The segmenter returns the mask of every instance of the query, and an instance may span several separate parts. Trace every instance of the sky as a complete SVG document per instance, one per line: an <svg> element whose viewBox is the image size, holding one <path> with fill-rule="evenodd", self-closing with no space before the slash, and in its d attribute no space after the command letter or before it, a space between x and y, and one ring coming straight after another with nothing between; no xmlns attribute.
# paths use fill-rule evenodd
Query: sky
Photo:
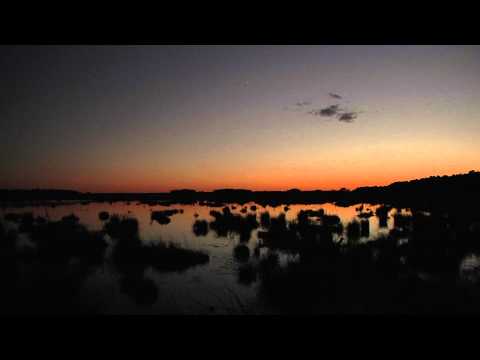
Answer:
<svg viewBox="0 0 480 360"><path fill-rule="evenodd" d="M447 175L480 169L480 46L399 46L157 46L0 46L0 188L57 188L96 192L159 192L186 188L207 191L220 188L245 188L254 190L323 189L355 188L437 175Z"/></svg>

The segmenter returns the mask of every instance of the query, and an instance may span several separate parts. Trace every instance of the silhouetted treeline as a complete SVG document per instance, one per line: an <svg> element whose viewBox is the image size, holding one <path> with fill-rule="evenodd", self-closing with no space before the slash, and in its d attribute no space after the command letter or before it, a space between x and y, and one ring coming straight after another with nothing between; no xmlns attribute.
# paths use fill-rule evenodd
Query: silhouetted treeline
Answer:
<svg viewBox="0 0 480 360"><path fill-rule="evenodd" d="M467 174L461 174L450 176L434 176L427 178L395 183L384 187L364 187L356 189L349 194L348 199L350 203L368 202L375 203L389 203L398 207L412 207L428 209L432 208L450 210L455 207L459 206L473 208L474 204L480 200L480 172L471 171Z"/></svg>
<svg viewBox="0 0 480 360"><path fill-rule="evenodd" d="M375 203L382 204L387 203L399 207L411 207L427 209L431 208L440 209L450 209L457 206L469 207L480 199L480 172L472 171L468 173L449 176L438 176L402 182L396 182L387 186L362 187L354 190L345 189L328 191L319 190L309 191L303 191L296 189L285 191L253 191L242 189L223 189L210 192L198 192L191 190L172 191L169 195L171 201L191 202L202 201L207 205L214 205L221 206L225 203L240 203L255 202L261 205L278 206L284 204L304 204L334 202L338 205L348 206L359 203Z"/></svg>
<svg viewBox="0 0 480 360"><path fill-rule="evenodd" d="M362 187L354 190L345 189L328 191L319 190L309 191L303 191L296 189L285 191L254 191L242 189L222 189L211 192L201 192L187 189L171 191L170 193L83 193L65 190L0 190L0 199L1 203L20 201L55 200L101 201L105 202L122 201L139 201L151 205L175 203L193 203L198 201L206 205L222 207L226 203L240 203L255 202L261 205L303 204L333 202L341 206L347 206L358 203L387 203L397 206L424 208L450 208L454 206L469 206L480 199L480 172L472 171L468 173L449 176L438 176L402 182L396 182L387 186Z"/></svg>

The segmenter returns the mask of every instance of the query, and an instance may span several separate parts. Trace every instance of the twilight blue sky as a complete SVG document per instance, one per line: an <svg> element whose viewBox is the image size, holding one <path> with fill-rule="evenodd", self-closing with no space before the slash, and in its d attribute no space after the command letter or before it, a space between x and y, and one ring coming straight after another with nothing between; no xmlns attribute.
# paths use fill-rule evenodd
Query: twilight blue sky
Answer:
<svg viewBox="0 0 480 360"><path fill-rule="evenodd" d="M86 191L162 191L185 187L206 190L223 187L239 187L255 189L326 189L381 184L424 176L450 174L480 168L480 48L476 46L16 46L1 46L0 51L1 84L0 89L0 187L17 188L45 187L70 188Z"/></svg>

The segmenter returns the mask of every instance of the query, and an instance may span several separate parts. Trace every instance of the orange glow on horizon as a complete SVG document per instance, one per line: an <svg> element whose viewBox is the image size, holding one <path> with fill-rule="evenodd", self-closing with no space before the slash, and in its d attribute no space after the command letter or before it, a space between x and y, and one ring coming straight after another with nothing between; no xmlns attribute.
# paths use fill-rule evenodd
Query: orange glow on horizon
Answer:
<svg viewBox="0 0 480 360"><path fill-rule="evenodd" d="M126 176L119 178L118 182L110 184L106 182L97 182L92 179L78 179L72 182L65 179L62 186L58 186L58 179L54 182L47 182L37 188L57 188L77 190L83 192L108 192L131 193L144 193L167 192L180 189L190 189L198 191L210 191L227 188L236 189L246 189L256 191L284 191L295 188L306 191L313 190L337 190L344 188L351 190L359 187L370 186L385 186L398 181L407 181L432 176L452 175L462 173L466 173L473 169L459 169L448 172L432 173L425 171L410 175L406 173L390 174L383 174L379 171L368 175L372 177L359 177L349 176L340 178L316 176L312 174L305 175L299 174L294 174L284 179L266 175L246 176L242 178L233 176L220 179L213 179L208 182L179 181L181 182L155 180L139 181L139 179L146 179L147 177Z"/></svg>

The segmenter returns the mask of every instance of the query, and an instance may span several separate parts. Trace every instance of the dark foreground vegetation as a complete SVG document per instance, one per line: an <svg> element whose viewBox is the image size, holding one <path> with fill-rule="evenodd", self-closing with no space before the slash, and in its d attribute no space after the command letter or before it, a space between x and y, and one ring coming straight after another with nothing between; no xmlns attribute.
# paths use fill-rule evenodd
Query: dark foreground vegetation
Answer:
<svg viewBox="0 0 480 360"><path fill-rule="evenodd" d="M349 224L346 229L342 229L335 217L330 218L320 211L301 211L295 220L288 222L283 214L262 222L266 228L259 232L259 248L264 248L266 253L255 250L252 257L247 247L240 245L234 249L234 257L243 264L238 268L238 282L247 285L259 280L259 295L280 312L295 313L480 313L480 284L478 274L466 281L465 272L478 270L461 269L462 261L471 254L480 254L480 222L470 219L446 215L442 212L414 212L409 216L394 212L388 216L395 217L395 227L388 233L368 242L359 242L368 220L355 221ZM280 262L282 256L288 260Z"/></svg>
<svg viewBox="0 0 480 360"><path fill-rule="evenodd" d="M388 205L379 206L376 210L363 209L363 205L357 209L357 218L343 226L338 216L326 213L322 210L300 210L295 220L288 221L284 213L272 217L267 210L260 213L258 223L256 214L233 214L227 206L220 211L211 210L213 221L197 220L194 227L194 234L201 226L203 234L211 230L218 236L231 237L237 236L239 243L233 249L232 255L238 264L237 271L238 283L248 286L258 282L259 297L281 313L480 313L480 281L479 264L474 268L462 268L466 258L480 256L480 219L477 212L461 209L449 212L433 208L428 212L417 210L406 212ZM367 242L360 240L370 237L370 218L378 217L380 227L386 227L389 219L394 223L390 231ZM246 245L254 228L258 230L259 241L252 252Z"/></svg>
<svg viewBox="0 0 480 360"><path fill-rule="evenodd" d="M255 213L248 214L244 216L239 214L234 214L231 212L229 207L224 207L221 212L213 210L209 213L215 220L209 224L210 229L216 232L217 236L226 237L236 234L239 236L241 242L249 241L253 230L258 228L259 224Z"/></svg>
<svg viewBox="0 0 480 360"><path fill-rule="evenodd" d="M71 314L94 313L103 311L96 304L85 301L79 296L83 284L90 275L102 268L112 266L120 276L120 290L128 295L139 305L151 305L157 300L158 291L154 281L145 275L148 267L160 272L181 272L193 266L209 263L209 256L203 252L186 249L172 244L159 241L147 244L140 239L138 222L135 218L116 215L106 216L103 211L99 217L105 222L102 231L89 231L75 215L66 216L56 222L40 217L34 218L31 213L17 214L6 214L0 225L0 279L2 286L2 296L0 300L0 312L6 314ZM32 244L19 246L19 235L28 235ZM7 229L7 223L16 224L16 228Z"/></svg>
<svg viewBox="0 0 480 360"><path fill-rule="evenodd" d="M239 240L232 248L232 256L235 261L238 283L245 286L258 285L258 298L278 313L480 313L480 274L474 274L478 269L461 269L465 258L480 254L480 225L476 213L447 213L437 210L404 212L389 206L380 206L374 212L379 222L391 220L394 226L389 232L368 242L360 240L368 235L371 217L360 217L364 209L357 209L358 217L344 226L338 216L319 210L300 210L294 220L287 220L284 212L272 217L268 211L241 213L232 213L229 207L211 211L211 221L196 219L191 230L198 236L205 236L211 230L218 236ZM160 295L154 280L146 274L148 268L161 272L181 272L193 266L209 263L209 255L159 241L147 243L140 238L138 221L133 217L110 214L102 216L102 231L89 231L73 214L56 221L34 216L30 213L7 213L0 224L1 278L4 292L0 308L9 313L90 313L103 311L93 304L83 302L78 294L86 278L101 267L112 267L119 275L120 289L140 306L152 306ZM19 234L27 234L32 242L29 246L18 246ZM252 251L248 245L254 229L259 237ZM17 225L9 229L8 224Z"/></svg>

